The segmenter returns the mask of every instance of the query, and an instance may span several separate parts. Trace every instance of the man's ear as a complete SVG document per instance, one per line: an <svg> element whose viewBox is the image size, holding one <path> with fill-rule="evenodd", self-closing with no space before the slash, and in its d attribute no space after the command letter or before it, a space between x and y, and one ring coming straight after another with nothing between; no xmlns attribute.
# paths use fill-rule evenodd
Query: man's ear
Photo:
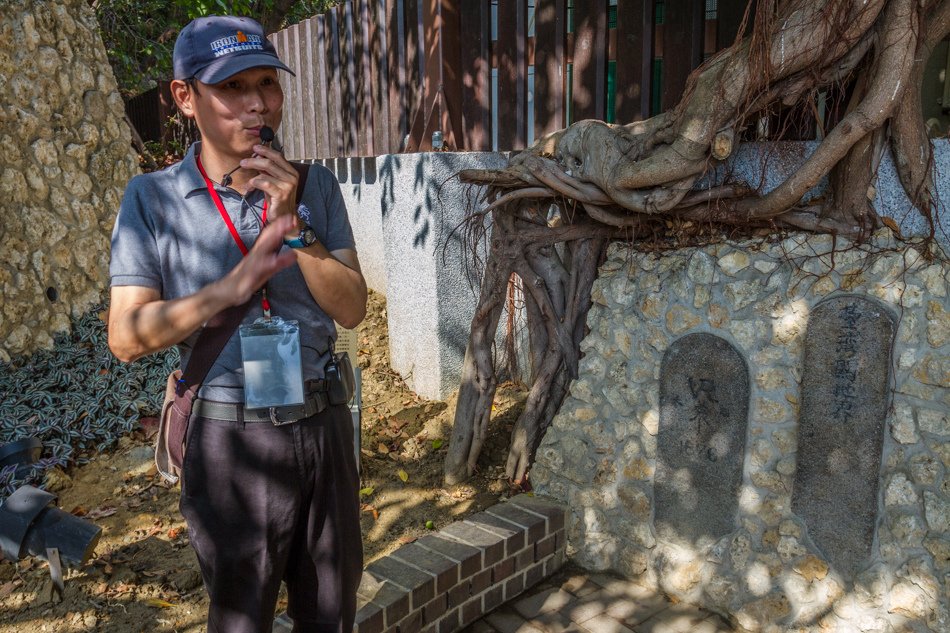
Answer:
<svg viewBox="0 0 950 633"><path fill-rule="evenodd" d="M173 98L177 106L185 117L190 118L194 118L194 100L196 96L195 92L185 81L176 79L171 82L170 89Z"/></svg>

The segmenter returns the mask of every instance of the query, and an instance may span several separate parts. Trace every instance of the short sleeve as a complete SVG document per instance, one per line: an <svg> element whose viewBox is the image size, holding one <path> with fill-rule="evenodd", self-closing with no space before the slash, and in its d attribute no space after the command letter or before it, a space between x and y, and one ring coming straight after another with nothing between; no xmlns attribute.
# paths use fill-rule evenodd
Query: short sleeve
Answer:
<svg viewBox="0 0 950 633"><path fill-rule="evenodd" d="M355 250L355 242L346 207L338 181L327 168L312 168L309 177L317 177L320 187L327 219L327 230L324 245L329 251L348 249Z"/></svg>
<svg viewBox="0 0 950 633"><path fill-rule="evenodd" d="M111 286L142 286L162 290L160 261L154 225L146 203L148 182L146 176L137 176L130 181L126 188L113 230L111 245L110 274Z"/></svg>

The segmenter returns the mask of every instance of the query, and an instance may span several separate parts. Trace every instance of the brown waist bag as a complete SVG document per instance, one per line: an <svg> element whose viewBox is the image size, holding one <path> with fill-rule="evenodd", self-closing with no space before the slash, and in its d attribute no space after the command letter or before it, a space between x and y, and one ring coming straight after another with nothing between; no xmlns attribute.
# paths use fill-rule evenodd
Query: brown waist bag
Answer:
<svg viewBox="0 0 950 633"><path fill-rule="evenodd" d="M201 385L214 362L243 319L254 298L243 304L226 309L208 322L198 337L188 363L184 370L175 370L168 376L163 406L161 411L155 451L155 464L160 475L170 483L177 483L180 479L185 450L185 440L194 402Z"/></svg>

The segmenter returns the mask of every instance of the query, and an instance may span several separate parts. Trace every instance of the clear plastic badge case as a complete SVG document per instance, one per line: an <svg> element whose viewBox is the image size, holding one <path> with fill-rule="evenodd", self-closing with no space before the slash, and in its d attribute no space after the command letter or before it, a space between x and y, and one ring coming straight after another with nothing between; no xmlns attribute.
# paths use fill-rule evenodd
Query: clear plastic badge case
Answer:
<svg viewBox="0 0 950 633"><path fill-rule="evenodd" d="M260 318L250 325L243 325L239 328L245 381L245 406L250 409L293 406L304 404L304 390L298 321L286 321L278 317L268 319Z"/></svg>

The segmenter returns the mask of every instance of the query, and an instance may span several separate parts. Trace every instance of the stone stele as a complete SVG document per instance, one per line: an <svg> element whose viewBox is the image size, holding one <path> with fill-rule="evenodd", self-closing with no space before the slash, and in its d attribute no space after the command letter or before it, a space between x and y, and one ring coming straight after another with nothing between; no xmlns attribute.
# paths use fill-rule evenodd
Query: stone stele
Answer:
<svg viewBox="0 0 950 633"><path fill-rule="evenodd" d="M877 509L882 446L888 402L888 379L895 329L894 318L884 307L869 299L855 296L840 296L818 303L809 318L804 346L801 412L798 431L798 461L792 499L792 510L806 522L809 537L838 571L852 577L871 553Z"/></svg>
<svg viewBox="0 0 950 633"><path fill-rule="evenodd" d="M673 343L664 356L660 375L660 416L657 447L657 466L655 480L655 521L660 538L690 542L698 545L719 538L735 529L746 435L750 387L747 363L729 342L711 334L699 333L685 336Z"/></svg>

